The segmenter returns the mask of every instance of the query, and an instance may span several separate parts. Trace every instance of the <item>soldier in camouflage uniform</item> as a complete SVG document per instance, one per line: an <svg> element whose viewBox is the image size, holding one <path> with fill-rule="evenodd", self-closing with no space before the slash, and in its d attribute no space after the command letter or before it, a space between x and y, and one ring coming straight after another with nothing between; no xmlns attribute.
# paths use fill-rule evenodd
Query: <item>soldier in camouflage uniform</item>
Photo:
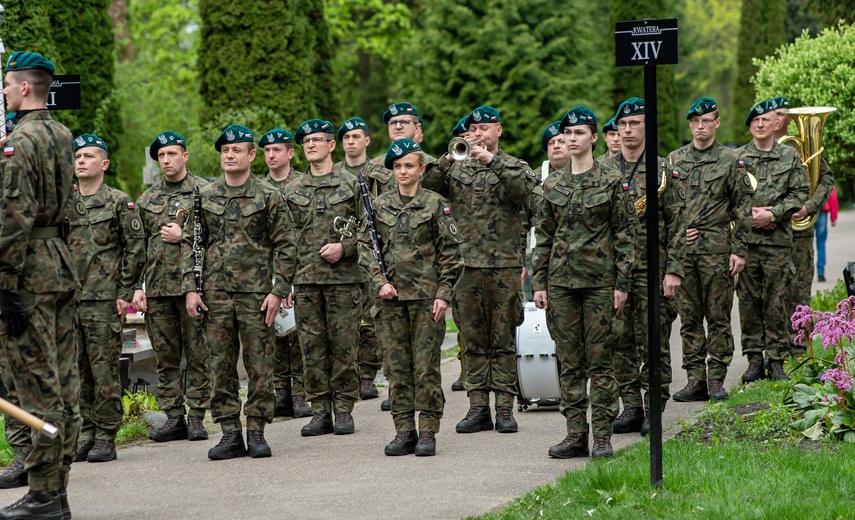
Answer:
<svg viewBox="0 0 855 520"><path fill-rule="evenodd" d="M79 182L74 191L68 216L70 224L69 246L74 256L82 287L77 296L78 357L81 384L80 401L82 424L75 461L106 462L116 459L115 437L122 425L123 407L117 360L122 351L122 326L144 271L146 258L143 227L132 200L128 195L105 184L104 175L109 165L107 144L94 134L85 134L75 138L75 172Z"/></svg>
<svg viewBox="0 0 855 520"><path fill-rule="evenodd" d="M639 215L635 230L635 261L632 267L632 284L623 321L623 334L615 351L614 370L619 386L624 409L614 422L615 433L641 432L645 436L649 430L649 400L647 366L649 343L648 329L647 238L647 216ZM670 396L669 385L671 380L670 343L671 326L677 315L676 294L682 278L686 244L685 193L678 175L669 170L664 192L660 198L658 219L659 227L659 278L661 282L660 305L661 334L659 347L661 354L661 385L663 406ZM646 190L645 133L645 100L635 97L626 100L619 107L614 119L621 132L621 152L601 164L620 171L624 187L631 201L637 201L649 193L658 197L658 190ZM663 181L657 171L657 178L660 185ZM662 158L657 158L656 164L661 164Z"/></svg>
<svg viewBox="0 0 855 520"><path fill-rule="evenodd" d="M277 336L273 379L275 395L274 417L291 417L302 418L311 416L311 408L307 405L305 390L303 386L303 363L299 340L296 329L284 336ZM287 130L280 128L274 128L265 133L258 141L258 146L264 150L264 158L269 169L265 181L281 191L300 174L290 166L294 155L293 134Z"/></svg>
<svg viewBox="0 0 855 520"><path fill-rule="evenodd" d="M560 367L561 412L566 418L567 437L549 450L548 455L559 459L589 455L587 412L589 399L586 389L589 377L594 457L611 456L612 422L618 411L618 386L613 374L612 351L619 338L617 316L621 313L630 285L630 272L634 254L633 236L636 210L622 187L620 171L600 165L593 157L593 149L597 140L595 116L588 108L577 106L567 112L560 125L572 160L567 167L549 176L544 185L545 198L536 221L536 244L533 256L533 285L535 306L547 309L547 326L555 343Z"/></svg>
<svg viewBox="0 0 855 520"><path fill-rule="evenodd" d="M684 368L689 376L687 386L673 395L675 401L682 402L729 398L722 384L733 356L734 346L730 320L733 300L734 277L744 268L747 249L745 240L751 226L751 196L753 192L743 163L735 153L714 139L720 122L717 104L712 98L702 97L692 104L686 116L694 139L691 143L671 153L668 160L673 170L679 172L682 184L687 193L687 213L686 256L684 262L684 277L678 293L678 309L680 316Z"/></svg>
<svg viewBox="0 0 855 520"><path fill-rule="evenodd" d="M463 380L463 375L465 371L463 367L463 358L462 354L463 350L463 345L462 336L458 330L457 337L458 350L457 357L458 361L460 361L461 371L458 379L453 382L451 386L452 391L465 391L465 386ZM452 136L457 137L468 138L468 130L466 126L466 121L468 118L468 114L462 117L452 129ZM455 324L458 328L459 331L459 324Z"/></svg>
<svg viewBox="0 0 855 520"><path fill-rule="evenodd" d="M444 404L440 370L440 349L445 333L445 314L464 264L457 248L461 240L446 201L436 193L420 188L419 179L424 170L426 161L419 145L411 139L400 139L389 148L385 166L394 171L398 191L381 194L374 203L376 214L375 223L388 276L384 276L379 264L372 254L372 243L366 221L362 225L359 237L359 259L371 292L378 295L375 322L385 357L396 436L385 448L386 455L404 455L415 452L417 456L434 456ZM417 436L415 417L416 409L419 413Z"/></svg>
<svg viewBox="0 0 855 520"><path fill-rule="evenodd" d="M334 166L331 155L336 145L331 123L317 118L302 123L295 133L295 142L302 145L310 166L306 173L284 188L297 236L297 270L293 280L297 327L304 359L304 384L313 412L312 420L301 429L301 436L315 436L329 433L350 434L355 430L352 412L359 390L356 357L362 298L362 279L357 260L356 226L363 213L357 179L344 168Z"/></svg>
<svg viewBox="0 0 855 520"><path fill-rule="evenodd" d="M275 336L272 326L282 301L290 292L295 256L293 232L282 192L251 174L251 164L256 154L252 132L244 126L233 123L223 131L214 145L220 156L223 173L217 180L200 189L201 208L200 229L193 225L185 226L183 238L185 306L191 317L198 318L201 310L205 338L210 348L213 377L211 412L214 422L220 423L223 435L219 443L208 451L209 460L222 460L249 455L254 458L271 457L272 451L264 437L264 427L273 420L275 402L273 384ZM247 441L245 445L242 435L240 385L237 370L238 355L241 350L248 377L248 396L243 408L246 417ZM198 291L194 271L197 261L194 252L194 232L198 233L204 246L201 274L204 296Z"/></svg>
<svg viewBox="0 0 855 520"><path fill-rule="evenodd" d="M45 108L55 66L39 54L28 52L14 52L7 62L3 93L8 111L17 111L18 123L13 133L6 139L0 170L3 192L0 201L0 327L0 353L8 370L21 407L58 427L57 437L51 439L39 431L30 429L32 450L26 455L25 468L28 474L29 492L21 499L0 511L1 518L71 517L66 489L80 423L78 400L79 383L74 332L74 297L79 285L71 255L63 239L67 203L72 193L73 169L72 135L68 129L53 120Z"/></svg>
<svg viewBox="0 0 855 520"><path fill-rule="evenodd" d="M617 155L621 148L620 145L621 142L619 129L615 123L615 119L613 118L603 125L602 129L605 145L606 143L606 153L598 157L597 160L601 163L606 160Z"/></svg>
<svg viewBox="0 0 855 520"><path fill-rule="evenodd" d="M757 181L757 187L752 199L752 229L747 238L748 246L746 265L738 280L737 286L742 334L742 349L749 362L748 368L742 376L742 383L755 382L763 376L764 350L774 379L790 379L783 367L783 362L790 354L790 321L791 281L796 271L792 261L792 216L804 206L809 196L809 183L798 153L793 148L778 144L774 139L775 114L771 101L767 100L756 104L748 114L745 122L752 134L753 140L738 150L738 154Z"/></svg>
<svg viewBox="0 0 855 520"><path fill-rule="evenodd" d="M455 322L459 324L465 345L463 352L465 372L464 379L470 402L470 410L456 428L457 433L470 433L494 429L489 404L489 393L495 392L496 430L502 433L512 433L519 430L511 409L518 389L514 339L515 328L521 324L523 295L521 277L524 259L524 207L532 191L539 181L526 163L501 151L498 141L502 133L499 113L494 107L482 106L473 110L466 122L472 140L485 139L483 146L472 145L470 160L459 163L446 154L435 168L427 169L422 181L424 186L449 198L464 241L460 249L466 266L452 301Z"/></svg>
<svg viewBox="0 0 855 520"><path fill-rule="evenodd" d="M182 229L188 222L192 208L194 187L208 185L207 181L191 174L186 167L188 156L185 137L172 131L163 131L150 144L149 156L158 162L165 176L140 196L137 204L145 235L146 265L144 277L145 291L142 286L143 279L135 291L133 303L136 310L145 313L146 329L156 356L158 406L168 417L163 427L150 431L149 438L158 442L164 442L181 439L198 440L208 439L208 434L203 425L205 414L210 405L211 373L208 364L209 352L201 334L200 323L186 314L182 283ZM181 363L183 357L186 361L186 388L183 383ZM185 401L189 409L189 418L185 420Z"/></svg>

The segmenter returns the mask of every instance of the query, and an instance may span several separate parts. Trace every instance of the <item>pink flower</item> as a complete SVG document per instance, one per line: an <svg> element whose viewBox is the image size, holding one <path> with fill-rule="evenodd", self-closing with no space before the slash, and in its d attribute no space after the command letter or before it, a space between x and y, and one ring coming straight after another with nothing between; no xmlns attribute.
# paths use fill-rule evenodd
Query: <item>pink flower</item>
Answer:
<svg viewBox="0 0 855 520"><path fill-rule="evenodd" d="M821 378L821 381L830 381L840 390L846 391L851 389L852 385L852 378L849 374L842 370L837 368L832 368L825 372Z"/></svg>
<svg viewBox="0 0 855 520"><path fill-rule="evenodd" d="M791 318L792 329L795 331L809 331L812 326L814 325L816 317L810 306L798 305Z"/></svg>
<svg viewBox="0 0 855 520"><path fill-rule="evenodd" d="M846 355L847 357L849 353L848 351L844 349L834 357L835 364L840 365L845 365L846 359Z"/></svg>
<svg viewBox="0 0 855 520"><path fill-rule="evenodd" d="M821 400L821 402L825 403L840 404L843 400L843 398L837 395L831 395L825 394Z"/></svg>

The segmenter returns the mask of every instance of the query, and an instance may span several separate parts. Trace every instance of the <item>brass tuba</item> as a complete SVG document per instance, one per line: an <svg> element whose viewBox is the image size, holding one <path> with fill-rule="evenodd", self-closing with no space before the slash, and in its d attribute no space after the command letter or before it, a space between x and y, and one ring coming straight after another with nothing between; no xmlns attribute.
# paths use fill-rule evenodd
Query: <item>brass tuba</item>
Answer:
<svg viewBox="0 0 855 520"><path fill-rule="evenodd" d="M668 163L662 161L660 168L661 174L660 183L657 192L657 197L663 194L667 186ZM645 216L647 203L646 194L638 199L635 203L636 214L639 219Z"/></svg>
<svg viewBox="0 0 855 520"><path fill-rule="evenodd" d="M824 149L822 145L822 132L827 117L837 109L833 107L802 107L789 109L787 113L792 115L798 130L798 135L789 135L781 137L778 141L781 145L792 142L799 153L808 176L811 197L813 195L819 182L821 161L821 155ZM811 229L818 217L818 212L792 222L793 231L803 231Z"/></svg>

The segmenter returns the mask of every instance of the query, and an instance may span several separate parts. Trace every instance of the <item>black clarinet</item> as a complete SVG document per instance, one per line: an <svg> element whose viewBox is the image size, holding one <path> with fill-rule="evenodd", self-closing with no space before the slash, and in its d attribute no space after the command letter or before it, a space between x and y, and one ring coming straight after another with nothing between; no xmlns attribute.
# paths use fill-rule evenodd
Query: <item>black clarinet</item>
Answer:
<svg viewBox="0 0 855 520"><path fill-rule="evenodd" d="M361 172L357 175L363 202L363 207L367 223L372 246L372 252L375 259L380 266L381 272L387 281L391 282L391 278L389 274L384 260L382 256L382 247L375 221L375 212L373 206L365 180Z"/></svg>
<svg viewBox="0 0 855 520"><path fill-rule="evenodd" d="M194 263L193 269L196 288L196 291L201 298L203 294L203 262L204 246L203 242L201 216L202 212L201 205L201 197L199 188L197 185L194 189L194 200L193 204L194 222L194 239L193 243ZM201 314L203 310L201 306L197 306L196 311Z"/></svg>

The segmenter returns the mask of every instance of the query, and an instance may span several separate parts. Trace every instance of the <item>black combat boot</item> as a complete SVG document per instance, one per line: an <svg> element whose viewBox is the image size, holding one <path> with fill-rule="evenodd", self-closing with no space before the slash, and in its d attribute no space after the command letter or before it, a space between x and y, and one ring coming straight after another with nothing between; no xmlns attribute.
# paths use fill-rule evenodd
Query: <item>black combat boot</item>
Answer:
<svg viewBox="0 0 855 520"><path fill-rule="evenodd" d="M379 397L379 392L377 387L372 379L363 378L360 382L360 389L359 391L361 400L365 400L377 398Z"/></svg>
<svg viewBox="0 0 855 520"><path fill-rule="evenodd" d="M7 489L26 486L28 482L27 473L24 468L24 460L15 460L11 466L0 476L0 488Z"/></svg>
<svg viewBox="0 0 855 520"><path fill-rule="evenodd" d="M641 431L644 415L644 409L641 407L631 407L629 408L624 408L622 411L613 422L613 431L617 434L621 434Z"/></svg>
<svg viewBox="0 0 855 520"><path fill-rule="evenodd" d="M381 411L387 411L385 412L391 411L391 403L390 399L386 399L381 402L381 406L380 407Z"/></svg>
<svg viewBox="0 0 855 520"><path fill-rule="evenodd" d="M673 395L673 401L679 402L708 401L710 397L708 391L706 381L690 379L684 388Z"/></svg>
<svg viewBox="0 0 855 520"><path fill-rule="evenodd" d="M783 366L783 361L770 361L769 366L769 370L772 378L776 380L790 380L790 378Z"/></svg>
<svg viewBox="0 0 855 520"><path fill-rule="evenodd" d="M293 395L292 399L294 411L294 418L302 418L311 417L312 415L311 407L307 404L305 395Z"/></svg>
<svg viewBox="0 0 855 520"><path fill-rule="evenodd" d="M420 433L418 440L418 442L415 447L415 454L417 457L426 456L434 456L436 453L436 443L435 432L429 431L425 431Z"/></svg>
<svg viewBox="0 0 855 520"><path fill-rule="evenodd" d="M316 436L333 433L334 428L331 414L327 412L314 413L310 422L301 428L301 436Z"/></svg>
<svg viewBox="0 0 855 520"><path fill-rule="evenodd" d="M514 417L511 407L496 407L496 420L495 424L496 430L500 433L514 433L518 432L518 425Z"/></svg>
<svg viewBox="0 0 855 520"><path fill-rule="evenodd" d="M0 510L0 519L21 520L28 519L61 520L63 517L60 495L58 491L52 491L42 492L30 491L16 502Z"/></svg>
<svg viewBox="0 0 855 520"><path fill-rule="evenodd" d="M548 451L548 455L553 458L566 459L580 457L587 457L589 454L588 437L588 433L570 433L558 444L551 447Z"/></svg>
<svg viewBox="0 0 855 520"><path fill-rule="evenodd" d="M462 379L462 373L461 375L457 380L452 383L451 388L452 391L465 391L465 388L464 383Z"/></svg>
<svg viewBox="0 0 855 520"><path fill-rule="evenodd" d="M355 430L355 426L351 412L336 412L335 416L334 435L342 435L353 434Z"/></svg>
<svg viewBox="0 0 855 520"><path fill-rule="evenodd" d="M67 496L67 492L66 488L61 488L59 491L60 500L62 516L62 520L71 520L72 518L68 501Z"/></svg>
<svg viewBox="0 0 855 520"><path fill-rule="evenodd" d="M762 357L754 360L749 360L749 365L745 373L741 376L743 384L751 383L763 378L763 361Z"/></svg>
<svg viewBox="0 0 855 520"><path fill-rule="evenodd" d="M595 459L603 457L610 457L613 455L613 451L612 446L610 442L610 436L594 436L594 447L591 453L591 457Z"/></svg>
<svg viewBox="0 0 855 520"><path fill-rule="evenodd" d="M715 379L711 379L708 381L709 395L710 399L715 400L727 400L729 397L728 393L724 390L722 380Z"/></svg>
<svg viewBox="0 0 855 520"><path fill-rule="evenodd" d="M469 409L465 418L456 425L456 433L473 433L483 431L488 431L493 429L493 424L489 407L485 406L474 406Z"/></svg>
<svg viewBox="0 0 855 520"><path fill-rule="evenodd" d="M180 416L172 416L168 417L166 423L160 428L152 430L149 435L150 439L156 442L166 442L176 440L188 439L188 431L184 416Z"/></svg>
<svg viewBox="0 0 855 520"><path fill-rule="evenodd" d="M224 460L246 456L247 452L241 430L233 430L231 431L224 431L220 442L214 447L209 449L208 456L210 460Z"/></svg>
<svg viewBox="0 0 855 520"><path fill-rule="evenodd" d="M413 431L398 432L393 440L385 446L384 453L388 456L401 456L413 453L418 441L416 431L412 430Z"/></svg>
<svg viewBox="0 0 855 520"><path fill-rule="evenodd" d="M271 457L272 453L271 449L264 437L263 431L259 430L247 430L247 445L250 458L258 458Z"/></svg>
<svg viewBox="0 0 855 520"><path fill-rule="evenodd" d="M96 439L94 446L89 452L86 460L91 463L106 462L112 461L117 459L117 454L114 441L102 439Z"/></svg>
<svg viewBox="0 0 855 520"><path fill-rule="evenodd" d="M204 421L203 417L189 416L188 437L190 441L206 440L209 438L207 430L204 425Z"/></svg>
<svg viewBox="0 0 855 520"><path fill-rule="evenodd" d="M290 388L279 388L275 390L275 400L274 417L294 417L294 408Z"/></svg>
<svg viewBox="0 0 855 520"><path fill-rule="evenodd" d="M79 462L86 461L88 454L94 446L95 442L91 440L85 440L77 442L75 450L75 457L74 462Z"/></svg>

